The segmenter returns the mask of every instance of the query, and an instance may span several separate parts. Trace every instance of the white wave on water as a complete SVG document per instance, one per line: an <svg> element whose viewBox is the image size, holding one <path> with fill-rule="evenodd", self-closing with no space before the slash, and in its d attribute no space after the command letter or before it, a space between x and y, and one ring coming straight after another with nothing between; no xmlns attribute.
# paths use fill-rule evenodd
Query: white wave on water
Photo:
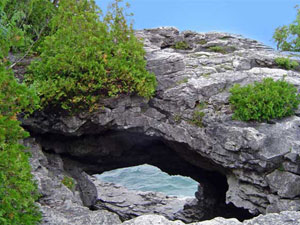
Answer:
<svg viewBox="0 0 300 225"><path fill-rule="evenodd" d="M181 197L194 197L194 193L196 192L198 183L192 179L188 177L178 176L180 175L172 176L168 175L167 173L163 172L158 168L150 165L145 164L140 166L130 167L109 171L95 176L99 179L106 182L110 182L124 186L130 190L149 191L161 192L169 195Z"/></svg>

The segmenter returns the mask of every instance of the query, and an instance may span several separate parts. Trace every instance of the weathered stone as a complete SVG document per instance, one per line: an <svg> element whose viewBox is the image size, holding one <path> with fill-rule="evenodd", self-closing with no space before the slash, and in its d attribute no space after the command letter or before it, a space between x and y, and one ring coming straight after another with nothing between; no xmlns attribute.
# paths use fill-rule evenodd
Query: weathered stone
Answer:
<svg viewBox="0 0 300 225"><path fill-rule="evenodd" d="M170 221L165 218L166 217L155 215L144 215L131 220L127 221L121 224L124 225L155 225L184 225L184 223L180 221Z"/></svg>
<svg viewBox="0 0 300 225"><path fill-rule="evenodd" d="M277 170L266 176L267 177L267 181L273 193L277 193L280 196L284 198L293 198L300 195L300 176L287 172Z"/></svg>
<svg viewBox="0 0 300 225"><path fill-rule="evenodd" d="M278 213L282 211L300 211L300 199L292 199L294 200L286 199L281 199L280 197L273 195L268 195L268 199L270 203L267 208L267 213Z"/></svg>
<svg viewBox="0 0 300 225"><path fill-rule="evenodd" d="M262 192L262 190L252 186L250 183L241 182L234 176L230 175L227 180L228 182L229 188L226 194L227 196L226 203L234 202L237 207L243 207L248 208L250 212L254 214L258 214L260 212L264 212L265 208L268 204L267 197L267 195Z"/></svg>
<svg viewBox="0 0 300 225"><path fill-rule="evenodd" d="M38 201L38 205L42 213L42 225L88 225L99 224L112 225L116 225L121 223L117 215L114 214L105 210L92 211L88 208L83 206L82 202L79 196L79 192L75 190L70 190L62 184L63 177L67 175L62 166L63 164L58 155L50 157L53 161L49 163L42 151L41 146L34 141L34 139L27 139L24 143L28 148L28 150L31 154L30 163L32 167L32 173L37 183L39 192L42 194Z"/></svg>
<svg viewBox="0 0 300 225"><path fill-rule="evenodd" d="M96 186L98 190L98 198L95 207L99 209L105 209L115 213L119 215L120 219L124 220L128 220L144 214L155 214L164 216L171 220L175 220L179 219L185 222L194 222L189 218L184 216L182 212L185 204L192 199L182 199L175 197L165 195L161 193L149 192L141 192L129 190L124 187L110 183L100 181L94 178L93 181Z"/></svg>
<svg viewBox="0 0 300 225"><path fill-rule="evenodd" d="M300 225L300 212L282 212L279 214L271 214L258 216L258 217L253 219L244 221L245 222L240 222L235 219L231 219L217 218L207 221L192 223L189 225ZM140 224L147 225L183 225L184 223L177 221L170 221L165 218L161 216L153 215L145 215L122 223L122 225L142 225Z"/></svg>
<svg viewBox="0 0 300 225"><path fill-rule="evenodd" d="M282 212L279 214L275 214L261 215L251 220L247 221L246 221L242 224L247 225L256 225L260 224L267 225L299 225L300 223L300 213L298 212Z"/></svg>

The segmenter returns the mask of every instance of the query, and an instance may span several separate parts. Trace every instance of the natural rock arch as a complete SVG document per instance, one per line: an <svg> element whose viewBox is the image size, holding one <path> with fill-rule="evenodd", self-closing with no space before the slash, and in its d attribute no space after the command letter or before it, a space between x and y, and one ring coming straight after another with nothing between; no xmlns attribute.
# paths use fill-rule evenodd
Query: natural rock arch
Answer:
<svg viewBox="0 0 300 225"><path fill-rule="evenodd" d="M112 99L104 99L98 104L103 105L94 114L82 113L77 116L69 116L52 111L48 112L40 112L23 121L23 126L31 132L38 139L45 149L49 149L61 154L72 154L73 159L83 159L82 155L87 155L92 148L86 148L89 144L93 147L92 142L102 141L98 146L102 146L102 163L109 162L104 156L116 160L105 169L111 169L138 163L130 161L135 154L140 154L137 149L130 150L133 145L129 142L121 142L122 137L137 143L141 150L154 143L165 148L173 158L176 152L180 159L171 158L174 162L185 161L191 166L208 171L216 171L214 175L219 176L219 185L203 170L198 174L203 174L202 181L206 179L219 186L225 191L225 175L229 186L226 195L226 203L232 203L237 207L246 209L255 214L300 209L300 149L298 141L300 137L300 123L299 112L294 116L280 120L275 120L270 123L232 121L232 111L228 103L229 89L233 84L238 83L242 85L261 80L266 77L271 77L276 80L285 76L285 80L295 85L299 91L300 83L299 72L279 69L274 59L282 56L259 43L239 36L220 33L197 33L188 31L181 33L176 28L159 28L149 30L139 31L135 34L144 39L147 55L148 69L156 74L159 86L155 97L149 101L135 96L122 96ZM122 162L118 157L122 156L115 140L119 141L122 148L128 147L128 158ZM236 47L225 53L211 52L210 46ZM179 41L186 41L191 48L181 50L169 48ZM161 152L151 151L150 147L145 155L157 153L163 159ZM86 164L83 170L100 172L100 169L94 170ZM171 168L164 168L167 164L158 166L168 173ZM198 111L204 112L203 116L196 118ZM181 170L173 164L173 171ZM188 171L194 171L189 167L182 166ZM85 160L93 160L98 157L93 156ZM113 147L105 148L107 142ZM190 172L191 178L195 172Z"/></svg>
<svg viewBox="0 0 300 225"><path fill-rule="evenodd" d="M97 174L114 169L145 164L149 164L157 167L171 175L177 175L188 176L199 182L199 185L195 201L188 203L185 207L187 212L182 211L183 216L182 220L186 222L193 222L208 219L220 216L227 218L234 217L243 220L253 216L245 210L236 208L232 204L226 205L225 201L228 188L226 176L226 171L207 159L195 154L190 153L187 145L164 140L158 137L147 136L137 132L128 130L124 131L116 130L118 131L111 130L98 134L87 135L76 137L70 137L62 135L53 135L49 134L43 135L32 133L48 155L55 154L59 154L63 161L65 171L70 174L77 182L82 195L82 200L87 207L95 208L97 194L93 184L80 172L83 171L90 175ZM190 210L195 215L186 215L191 213ZM193 166L193 161L197 162ZM125 216L127 219L132 217Z"/></svg>

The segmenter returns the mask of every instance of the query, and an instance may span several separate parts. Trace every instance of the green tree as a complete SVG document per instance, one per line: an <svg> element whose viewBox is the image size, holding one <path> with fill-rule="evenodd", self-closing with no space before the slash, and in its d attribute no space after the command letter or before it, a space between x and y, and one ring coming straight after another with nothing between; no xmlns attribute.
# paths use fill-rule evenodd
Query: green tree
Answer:
<svg viewBox="0 0 300 225"><path fill-rule="evenodd" d="M29 162L29 155L24 152L24 146L19 144L19 140L28 136L28 133L24 131L16 117L18 113L26 111L31 113L38 101L38 100L32 89L30 91L26 86L19 84L15 79L12 72L1 65L0 68L0 224L9 225L31 225L35 224L40 220L41 216L35 202L37 199L37 188L32 179L31 168Z"/></svg>
<svg viewBox="0 0 300 225"><path fill-rule="evenodd" d="M19 140L28 136L28 133L24 131L17 119L18 113L31 113L37 107L38 99L33 90L28 88L24 85L18 83L14 77L12 70L8 68L10 64L7 58L8 53L12 46L22 46L24 31L18 27L15 19L9 19L4 9L6 1L2 1L0 5L0 13L1 17L0 24L0 113L0 224L7 225L33 225L40 221L41 215L35 203L37 196L37 187L32 179L31 170L28 153L24 152L24 146L19 144Z"/></svg>
<svg viewBox="0 0 300 225"><path fill-rule="evenodd" d="M296 19L294 22L289 25L285 25L277 28L274 33L273 38L275 41L277 45L277 49L279 49L285 51L296 51L296 52L300 51L300 8L296 5L297 13Z"/></svg>
<svg viewBox="0 0 300 225"><path fill-rule="evenodd" d="M93 0L60 0L59 5L58 12L51 22L52 35L46 37L40 48L41 54L40 59L34 62L30 67L30 72L27 77L27 81L35 87L41 97L41 104L45 107L50 105L73 111L85 109L91 110L96 107L100 98L111 96L117 96L121 94L129 94L135 92L141 96L148 97L152 96L155 90L156 83L155 76L145 70L146 63L144 59L145 54L142 43L134 36L134 32L131 25L127 23L123 8L119 6L120 1L116 1L112 5L106 16L103 17L102 13Z"/></svg>
<svg viewBox="0 0 300 225"><path fill-rule="evenodd" d="M2 47L6 45L1 42L9 40L12 44L10 46L10 50L15 53L16 59L10 67L12 67L15 65L33 51L35 50L43 38L48 35L50 31L49 27L49 23L51 19L54 15L56 11L56 7L51 1L47 0L2 0L0 3L1 12L0 19L0 26L2 34L2 39L0 43Z"/></svg>

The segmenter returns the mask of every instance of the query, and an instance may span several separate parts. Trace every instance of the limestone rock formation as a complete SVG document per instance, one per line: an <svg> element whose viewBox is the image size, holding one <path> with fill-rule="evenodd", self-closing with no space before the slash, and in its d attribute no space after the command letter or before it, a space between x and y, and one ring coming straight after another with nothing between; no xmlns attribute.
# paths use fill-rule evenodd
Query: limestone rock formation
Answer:
<svg viewBox="0 0 300 225"><path fill-rule="evenodd" d="M46 157L42 150L40 145L36 143L34 139L31 138L26 140L24 144L28 147L29 151L32 155L30 163L33 169L33 174L38 185L40 193L42 195L39 201L39 205L43 214L43 225L98 225L98 224L105 225L142 225L154 224L169 225L184 225L183 221L171 221L160 215L146 215L140 216L135 219L129 220L123 223L119 220L118 215L99 208L93 211L83 206L78 193L76 190L70 190L62 184L63 177L68 175L63 168L63 163L61 159L58 155L49 155ZM260 216L251 220L247 220L242 223L235 219L214 218L213 220L205 221L198 223L193 223L190 225L253 225L257 224L272 225L298 225L300 221L300 212L283 212L279 214L269 214L265 216ZM99 197L106 197L110 194L108 192L102 189L107 185L93 179L91 179L99 189L98 192L100 193ZM162 202L164 196L159 196L159 194L151 193L143 193L150 198L154 195L158 197L162 197ZM132 205L128 208L135 209ZM174 201L178 203L178 198ZM101 184L101 188L97 186ZM118 196L110 196L114 197L118 198ZM164 212L165 216L168 212ZM148 199L151 201L154 199ZM133 196L134 192L131 193Z"/></svg>
<svg viewBox="0 0 300 225"><path fill-rule="evenodd" d="M245 222L240 222L235 219L226 219L219 217L212 219L212 220L194 223L189 224L192 225L298 225L300 222L300 212L290 212L286 211L279 214L274 213L265 215L261 215L253 219L244 221ZM184 223L180 221L170 221L162 216L152 215L144 215L146 216L141 216L131 220L122 223L122 225L142 225L140 224L147 225L184 225Z"/></svg>
<svg viewBox="0 0 300 225"><path fill-rule="evenodd" d="M30 118L23 120L23 125L42 146L45 151L60 154L66 165L73 165L68 173L73 174L76 167L88 174L100 173L112 169L148 163L156 166L170 174L179 174L192 177L200 183L204 198L212 204L203 204L203 197L198 197L198 202L206 213L201 219L208 219L215 216L214 211L233 216L223 210L229 203L239 208L245 209L254 214L275 212L300 209L300 156L300 114L279 120L274 120L268 123L232 121L232 111L228 102L230 87L237 83L243 85L271 77L276 80L282 78L300 88L300 73L296 71L289 71L279 68L273 60L281 54L255 41L235 35L223 33L197 33L189 31L180 33L176 28L158 28L135 32L137 36L144 40L149 70L155 73L158 81L157 93L153 99L148 100L133 96L122 96L112 99L102 99L100 109L92 114L82 113L77 116L69 116L59 112L39 112ZM174 47L179 42L184 42L189 46L185 49L178 49ZM278 215L281 219L294 213ZM93 204L93 199L86 201ZM271 216L266 218L273 220Z"/></svg>
<svg viewBox="0 0 300 225"><path fill-rule="evenodd" d="M192 199L181 199L176 197L168 196L162 193L148 192L144 192L129 190L124 187L110 183L100 181L95 178L94 183L98 190L98 199L95 205L99 209L103 208L115 213L118 214L122 221L128 220L142 215L149 214L156 214L161 215L171 220L177 220L179 219L185 222L189 223L194 221L193 218L189 220L189 218L185 215L183 210L185 204L192 201Z"/></svg>
<svg viewBox="0 0 300 225"><path fill-rule="evenodd" d="M54 155L46 157L42 151L41 146L35 142L32 138L25 141L25 146L27 146L32 156L30 162L32 168L32 172L37 183L39 192L41 196L39 199L39 203L43 218L42 225L83 225L104 224L111 225L120 224L121 222L118 216L106 210L91 211L88 207L84 207L78 191L68 189L62 182L65 176L70 176L65 171L63 167L63 163L60 157Z"/></svg>

